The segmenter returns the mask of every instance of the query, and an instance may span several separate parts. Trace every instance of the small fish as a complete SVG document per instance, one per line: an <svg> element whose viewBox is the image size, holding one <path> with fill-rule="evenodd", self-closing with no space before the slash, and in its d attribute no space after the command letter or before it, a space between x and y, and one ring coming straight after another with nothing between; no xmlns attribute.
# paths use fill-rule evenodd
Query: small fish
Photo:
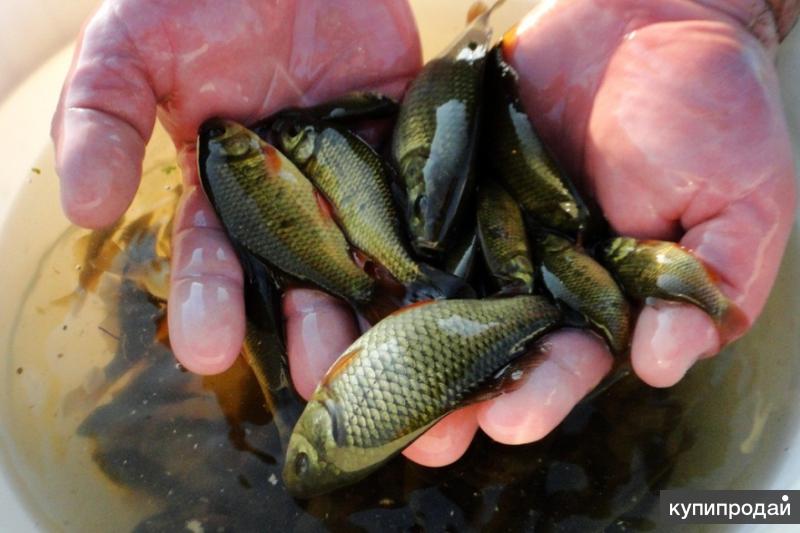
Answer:
<svg viewBox="0 0 800 533"><path fill-rule="evenodd" d="M477 216L478 220L478 231L482 252L489 270L500 287L501 292L508 294L533 294L535 273L532 262L522 214L518 205L506 190L498 184L488 181L481 184L478 194Z"/></svg>
<svg viewBox="0 0 800 533"><path fill-rule="evenodd" d="M280 311L280 294L267 267L244 251L239 250L239 256L245 272L246 332L241 354L253 371L261 388L266 404L271 412L284 450L286 449L291 432L302 411L302 400L293 388L290 376L282 318Z"/></svg>
<svg viewBox="0 0 800 533"><path fill-rule="evenodd" d="M307 405L291 436L283 477L291 493L299 497L311 497L354 482L366 476L404 448L447 413L479 398L486 399L486 391L505 375L502 371L527 351L533 342L558 324L561 313L544 298L537 296L518 296L506 298L477 300L446 300L413 305L396 312L376 325L350 346L330 368ZM512 371L511 381L519 377Z"/></svg>
<svg viewBox="0 0 800 533"><path fill-rule="evenodd" d="M199 171L205 191L233 242L266 264L295 280L312 284L349 302L373 321L385 314L391 306L378 303L375 281L354 263L349 245L333 218L328 204L295 165L275 148L261 140L254 132L235 122L213 119L201 125L198 143Z"/></svg>
<svg viewBox="0 0 800 533"><path fill-rule="evenodd" d="M438 57L428 62L410 85L402 102L392 137L391 158L404 193L404 211L414 250L422 256L439 256L445 251L447 238L468 201L474 180L474 157L479 121L484 69L491 36L488 20L491 12L504 1L499 0L488 10L476 18L461 35Z"/></svg>
<svg viewBox="0 0 800 533"><path fill-rule="evenodd" d="M454 296L462 290L464 283L460 280L414 260L407 249L390 188L391 170L371 147L356 135L338 126L315 119L309 115L294 113L283 118L278 118L272 123L271 135L279 149L293 161L331 204L336 219L351 244L366 256L365 263L385 271L405 288L404 303Z"/></svg>
<svg viewBox="0 0 800 533"><path fill-rule="evenodd" d="M619 355L627 351L630 343L630 308L621 290L611 275L600 264L569 240L547 232L538 232L536 252L538 266L543 284L556 301L580 314L590 326L605 338L612 352Z"/></svg>
<svg viewBox="0 0 800 533"><path fill-rule="evenodd" d="M607 243L601 253L603 262L620 283L625 291L631 298L643 301L650 297L693 304L707 313L716 323L724 341L734 338L742 333L747 327L748 319L735 303L728 299L715 284L716 275L688 250L673 242L652 240L638 240L627 237L618 237Z"/></svg>
<svg viewBox="0 0 800 533"><path fill-rule="evenodd" d="M518 94L518 75L502 57L502 46L497 46L491 53L487 68L487 122L484 126L484 139L486 146L487 157L499 178L520 205L523 211L540 225L557 230L565 234L574 235L586 229L589 215L587 209L570 180L560 169L541 141L531 123Z"/></svg>

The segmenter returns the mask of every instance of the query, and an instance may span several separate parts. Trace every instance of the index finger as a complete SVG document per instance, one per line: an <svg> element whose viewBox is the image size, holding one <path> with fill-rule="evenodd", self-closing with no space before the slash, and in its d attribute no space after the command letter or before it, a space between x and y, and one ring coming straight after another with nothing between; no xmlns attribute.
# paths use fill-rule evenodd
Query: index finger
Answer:
<svg viewBox="0 0 800 533"><path fill-rule="evenodd" d="M79 225L94 228L108 225L120 216L131 202L138 186L145 146L154 126L156 114L156 98L148 80L145 68L112 3L103 4L84 28L53 119L51 134L56 148L56 169L61 181L61 195L63 208L70 220Z"/></svg>

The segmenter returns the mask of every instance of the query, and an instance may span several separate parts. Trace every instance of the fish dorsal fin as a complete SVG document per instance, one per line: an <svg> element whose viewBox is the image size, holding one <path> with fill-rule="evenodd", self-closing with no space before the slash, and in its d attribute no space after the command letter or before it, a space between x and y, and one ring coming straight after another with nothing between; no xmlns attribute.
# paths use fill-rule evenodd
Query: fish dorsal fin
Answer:
<svg viewBox="0 0 800 533"><path fill-rule="evenodd" d="M496 9L506 1L504 0L495 0L494 3L482 12L480 12L480 8L474 8L471 10L474 17L468 25L438 56L439 58L462 59L474 59L483 58L488 51L491 39L492 31L488 24L489 18Z"/></svg>
<svg viewBox="0 0 800 533"><path fill-rule="evenodd" d="M347 352L346 352L336 359L323 378L320 385L323 386L329 386L331 382L335 380L342 372L347 369L355 357L362 351L362 347L357 347Z"/></svg>
<svg viewBox="0 0 800 533"><path fill-rule="evenodd" d="M504 4L506 0L495 0L492 4L488 6L482 1L477 1L470 6L467 15L467 24L472 25L479 24L483 25L487 24L488 19L497 8Z"/></svg>
<svg viewBox="0 0 800 533"><path fill-rule="evenodd" d="M413 309L423 307L433 303L437 300L431 299L429 300L424 300L415 302L398 309L390 314L389 316L396 316L404 313Z"/></svg>

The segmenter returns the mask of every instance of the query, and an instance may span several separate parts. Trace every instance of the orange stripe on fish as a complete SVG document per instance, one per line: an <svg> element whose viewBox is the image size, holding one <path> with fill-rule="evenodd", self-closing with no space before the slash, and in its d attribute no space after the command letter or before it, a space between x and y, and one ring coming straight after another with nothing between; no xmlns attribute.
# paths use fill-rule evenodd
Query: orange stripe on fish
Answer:
<svg viewBox="0 0 800 533"><path fill-rule="evenodd" d="M335 220L333 208L327 199L318 191L314 189L314 195L321 214L326 218L331 220Z"/></svg>
<svg viewBox="0 0 800 533"><path fill-rule="evenodd" d="M282 166L282 162L280 153L273 147L265 144L262 149L265 156L265 163L267 168L270 172L274 174L280 172Z"/></svg>
<svg viewBox="0 0 800 533"><path fill-rule="evenodd" d="M423 300L412 303L393 312L389 316L399 315L413 309L425 306L433 303L437 300L432 299L428 300Z"/></svg>
<svg viewBox="0 0 800 533"><path fill-rule="evenodd" d="M343 372L351 363L356 356L361 352L362 348L356 348L340 356L333 364L326 373L321 382L321 386L327 386Z"/></svg>

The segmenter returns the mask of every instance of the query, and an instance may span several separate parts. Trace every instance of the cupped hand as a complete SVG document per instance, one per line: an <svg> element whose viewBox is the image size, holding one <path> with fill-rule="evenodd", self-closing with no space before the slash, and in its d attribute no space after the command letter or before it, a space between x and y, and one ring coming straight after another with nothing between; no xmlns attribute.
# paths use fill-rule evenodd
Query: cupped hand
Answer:
<svg viewBox="0 0 800 533"><path fill-rule="evenodd" d="M748 1L624 0L565 0L545 3L528 15L506 39L505 56L521 75L521 91L532 121L562 163L594 195L614 229L624 235L680 241L720 275L720 287L744 311L751 325L761 311L774 281L794 215L795 178L792 151L779 93L773 57L777 41L776 25L764 3ZM499 442L514 444L534 441L548 434L612 367L612 357L600 338L582 331L563 330L544 339L544 357L518 390L450 414L403 452L407 457L432 467L453 462L465 451L478 427ZM645 306L634 329L631 357L635 372L651 386L673 386L698 359L717 354L723 342L710 318L690 305L658 304ZM332 327L346 319L346 310L329 300L305 299L288 304L313 310L306 322L292 321L293 339L308 339L299 333ZM337 353L326 353L322 336L313 359L293 359L293 374L301 392L307 395ZM779 28L789 27L784 17Z"/></svg>
<svg viewBox="0 0 800 533"><path fill-rule="evenodd" d="M397 97L422 63L416 25L406 2L392 0L360 1L291 0L274 2L259 0L194 1L168 0L107 0L84 27L52 126L63 207L72 222L94 229L111 223L125 211L138 188L144 151L157 115L175 143L186 187L175 223L169 304L170 341L179 360L190 370L205 374L221 372L231 365L240 349L244 333L244 312L241 267L198 183L194 147L199 124L216 115L250 123L288 105L308 105L353 90L375 90ZM323 318L315 323L299 299L287 297L288 330L312 330L310 324L328 325L324 349L341 349L348 344L354 329ZM314 343L289 340L295 352Z"/></svg>
<svg viewBox="0 0 800 533"><path fill-rule="evenodd" d="M794 214L794 167L773 65L774 21L751 1L683 0L565 0L548 2L527 16L506 42L506 57L521 74L521 89L533 123L561 161L597 199L617 233L680 240L720 274L722 288L753 321L762 308L775 277ZM170 317L171 341L178 357L192 370L208 373L224 370L236 356L244 329L240 270L205 197L196 188L193 147L196 128L207 117L219 114L247 122L290 104L307 104L355 88L376 88L397 95L419 66L419 47L408 7L402 2L290 2L282 8L255 1L193 3L108 1L86 28L53 125L65 208L74 222L95 228L112 221L124 210L136 189L144 145L153 125L156 106L179 151L188 185L176 226ZM612 358L597 336L566 329L546 338L543 357L518 390L450 414L404 452L410 459L432 466L447 464L462 455L479 426L498 442L525 443L548 434L611 368ZM697 359L715 354L722 345L713 323L699 310L685 305L647 306L637 320L631 357L637 374L653 386L668 386L677 382ZM293 380L300 393L308 398L327 367L359 333L350 310L342 302L313 290L293 290L283 299Z"/></svg>

